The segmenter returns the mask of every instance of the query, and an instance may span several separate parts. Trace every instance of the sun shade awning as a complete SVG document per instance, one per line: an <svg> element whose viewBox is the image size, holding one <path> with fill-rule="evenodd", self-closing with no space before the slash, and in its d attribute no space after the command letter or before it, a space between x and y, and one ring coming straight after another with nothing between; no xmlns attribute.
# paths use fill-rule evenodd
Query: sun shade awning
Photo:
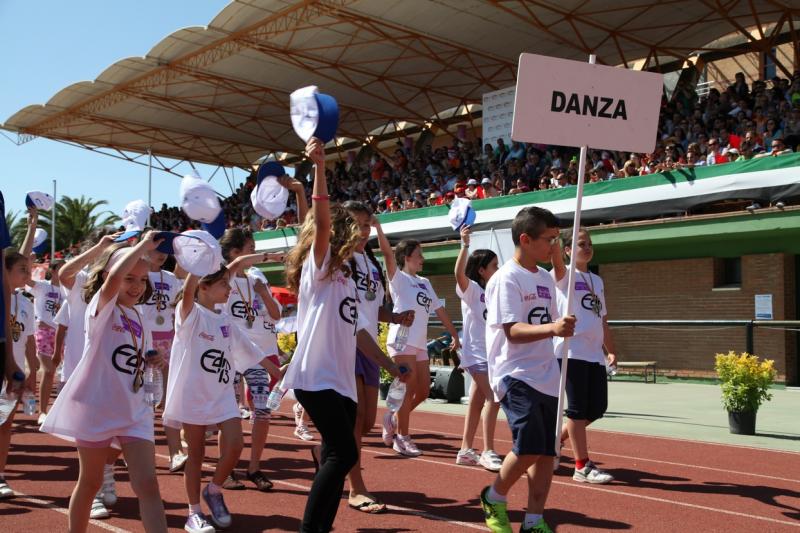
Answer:
<svg viewBox="0 0 800 533"><path fill-rule="evenodd" d="M403 122L412 127L438 122L441 112L480 103L483 93L513 85L519 53L529 52L584 61L594 52L600 63L632 66L637 59L648 67L681 60L693 52L711 51L708 44L735 31L746 37L750 26L795 32L800 14L796 1L664 1L645 4L621 0L497 1L457 0L406 0L397 3L378 0L340 0L293 2L277 0L236 0L223 9L207 27L191 27L174 32L155 46L145 57L122 59L102 72L95 81L75 83L58 92L46 105L30 105L11 116L1 127L20 134L22 141L38 136L89 146L141 153L228 166L247 167L266 154L295 155L302 151L302 143L292 131L288 111L288 96L295 88L313 84L339 100L341 114L339 136L363 141L380 129Z"/></svg>

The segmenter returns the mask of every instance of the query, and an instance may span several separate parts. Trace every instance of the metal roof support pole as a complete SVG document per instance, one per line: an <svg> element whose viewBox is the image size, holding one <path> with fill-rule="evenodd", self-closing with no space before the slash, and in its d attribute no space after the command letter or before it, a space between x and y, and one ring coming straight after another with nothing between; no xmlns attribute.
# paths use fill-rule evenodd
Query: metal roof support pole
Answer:
<svg viewBox="0 0 800 533"><path fill-rule="evenodd" d="M150 226L151 222L151 215L153 210L152 203L152 153L151 148L148 148L148 204L149 208L147 222L147 226Z"/></svg>
<svg viewBox="0 0 800 533"><path fill-rule="evenodd" d="M51 245L50 264L55 258L55 253L56 249L55 245L56 223L56 215L57 193L57 181L54 177L53 182L53 197L55 201L51 211L51 215L50 219L51 225Z"/></svg>

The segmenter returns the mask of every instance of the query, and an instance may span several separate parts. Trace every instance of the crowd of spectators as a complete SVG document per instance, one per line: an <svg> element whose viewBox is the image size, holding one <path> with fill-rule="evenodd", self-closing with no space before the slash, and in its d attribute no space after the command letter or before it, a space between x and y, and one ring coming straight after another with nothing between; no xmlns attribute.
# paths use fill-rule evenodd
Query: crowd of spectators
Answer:
<svg viewBox="0 0 800 533"><path fill-rule="evenodd" d="M453 139L448 146L436 148L427 143L418 150L398 142L393 154L375 151L368 161L361 163L337 162L326 170L332 201L359 200L370 204L377 214L447 204L458 196L475 200L572 186L578 181L578 149L497 140L494 146L475 140ZM643 154L598 150L589 150L585 178L589 183L699 166L721 164L789 153L796 148L800 139L800 71L790 79L775 78L767 82L759 80L748 86L742 73L736 74L734 83L723 91L712 88L706 96L699 98L691 85L679 85L670 99L663 99L656 148L652 153ZM278 220L263 220L252 209L248 200L255 182L251 175L235 193L222 202L229 227L246 227L252 230L269 230L296 223L295 209L292 204ZM153 215L153 225L160 229L182 231L196 226L178 208L164 205Z"/></svg>

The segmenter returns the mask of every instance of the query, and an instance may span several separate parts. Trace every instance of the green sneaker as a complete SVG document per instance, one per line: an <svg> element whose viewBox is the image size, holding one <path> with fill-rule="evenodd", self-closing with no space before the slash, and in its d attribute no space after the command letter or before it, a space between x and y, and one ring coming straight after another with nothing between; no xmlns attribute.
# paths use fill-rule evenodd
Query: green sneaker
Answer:
<svg viewBox="0 0 800 533"><path fill-rule="evenodd" d="M513 533L511 527L507 512L507 505L505 502L499 503L490 503L487 498L487 495L490 487L486 486L482 491L480 495L481 505L485 515L485 523L493 533Z"/></svg>
<svg viewBox="0 0 800 533"><path fill-rule="evenodd" d="M526 528L522 525L520 529L520 533L554 533L542 517L538 522L538 523L531 528Z"/></svg>

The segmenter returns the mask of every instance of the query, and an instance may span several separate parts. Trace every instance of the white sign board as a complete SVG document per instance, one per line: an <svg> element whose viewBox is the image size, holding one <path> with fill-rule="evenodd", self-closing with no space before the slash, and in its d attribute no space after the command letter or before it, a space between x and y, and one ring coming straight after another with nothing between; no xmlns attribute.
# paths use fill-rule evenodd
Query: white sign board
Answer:
<svg viewBox="0 0 800 533"><path fill-rule="evenodd" d="M502 138L506 145L510 146L515 93L515 87L514 86L483 94L482 101L482 142L485 144L491 144L495 148L497 139Z"/></svg>
<svg viewBox="0 0 800 533"><path fill-rule="evenodd" d="M772 294L757 294L755 297L755 320L773 320L773 307Z"/></svg>
<svg viewBox="0 0 800 533"><path fill-rule="evenodd" d="M520 54L512 130L512 140L566 146L589 146L595 148L646 153L654 151L663 85L662 74L631 70L530 54Z"/></svg>

